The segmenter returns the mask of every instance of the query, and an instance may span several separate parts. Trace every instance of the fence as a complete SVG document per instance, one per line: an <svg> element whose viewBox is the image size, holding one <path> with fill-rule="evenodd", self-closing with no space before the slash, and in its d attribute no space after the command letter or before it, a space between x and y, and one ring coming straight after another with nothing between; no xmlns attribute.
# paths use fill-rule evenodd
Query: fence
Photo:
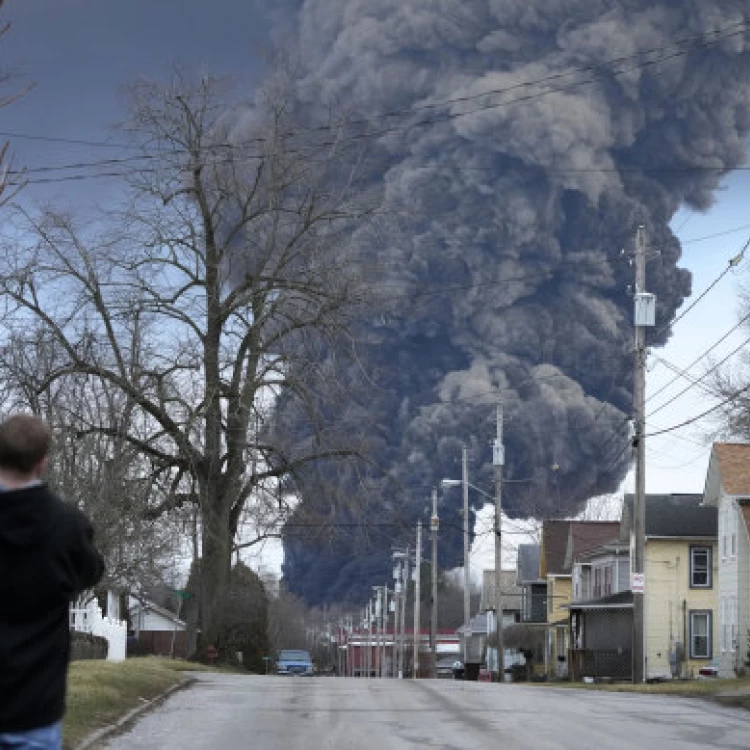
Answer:
<svg viewBox="0 0 750 750"><path fill-rule="evenodd" d="M96 601L92 600L84 607L70 607L70 628L74 631L86 633L105 638L109 645L107 655L107 660L114 661L121 661L126 658L127 636L127 626L125 622L103 617L102 612Z"/></svg>

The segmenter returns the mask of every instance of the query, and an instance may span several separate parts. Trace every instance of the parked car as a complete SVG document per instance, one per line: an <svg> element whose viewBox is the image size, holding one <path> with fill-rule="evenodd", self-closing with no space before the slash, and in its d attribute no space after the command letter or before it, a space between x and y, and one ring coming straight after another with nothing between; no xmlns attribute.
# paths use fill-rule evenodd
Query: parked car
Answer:
<svg viewBox="0 0 750 750"><path fill-rule="evenodd" d="M276 670L278 675L305 675L310 676L314 674L315 670L310 655L307 651L299 650L280 650L276 664Z"/></svg>
<svg viewBox="0 0 750 750"><path fill-rule="evenodd" d="M718 677L718 662L715 660L700 668L697 675L698 679L709 679Z"/></svg>

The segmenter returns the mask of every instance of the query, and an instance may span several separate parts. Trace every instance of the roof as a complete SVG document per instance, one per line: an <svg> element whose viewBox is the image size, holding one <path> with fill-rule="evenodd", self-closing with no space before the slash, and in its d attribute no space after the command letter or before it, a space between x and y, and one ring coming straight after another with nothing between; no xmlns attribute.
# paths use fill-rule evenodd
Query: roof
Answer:
<svg viewBox="0 0 750 750"><path fill-rule="evenodd" d="M722 486L726 494L733 495L750 495L750 444L730 443L716 443L713 447L713 453L717 460Z"/></svg>
<svg viewBox="0 0 750 750"><path fill-rule="evenodd" d="M567 605L563 605L563 608L567 608L572 610L585 609L607 609L630 608L633 606L633 592L628 590L597 599L584 602L577 602Z"/></svg>
<svg viewBox="0 0 750 750"><path fill-rule="evenodd" d="M503 598L503 611L521 610L522 606L522 591L520 587L517 583L517 576L516 571L510 570L501 570L501 590ZM483 582L480 605L480 610L484 611L495 608L495 570L483 570Z"/></svg>
<svg viewBox="0 0 750 750"><path fill-rule="evenodd" d="M540 580L540 545L536 544L522 544L518 546L517 567L517 573L516 584L521 584Z"/></svg>
<svg viewBox="0 0 750 750"><path fill-rule="evenodd" d="M718 537L718 515L716 506L702 505L703 494L668 494L664 495L648 494L646 498L646 537L671 538L696 538L705 539ZM622 542L628 538L632 527L634 496L628 493L623 506L623 515L621 536Z"/></svg>
<svg viewBox="0 0 750 750"><path fill-rule="evenodd" d="M155 613L179 625L185 625L185 622L179 618L176 614L167 609L148 601L144 602L135 601L137 602L129 608L131 613L141 610Z"/></svg>
<svg viewBox="0 0 750 750"><path fill-rule="evenodd" d="M544 522L542 532L542 541L540 557L540 577L544 578L551 574L564 574L564 565L569 533L570 521L549 520Z"/></svg>
<svg viewBox="0 0 750 750"><path fill-rule="evenodd" d="M620 521L582 521L571 523L565 562L565 569L570 570L574 561L587 552L599 548L608 543L618 539L620 530Z"/></svg>
<svg viewBox="0 0 750 750"><path fill-rule="evenodd" d="M542 535L542 558L540 562L540 574L545 577L551 575L569 575L574 561L578 555L602 545L617 538L620 530L620 522L574 521L544 521Z"/></svg>

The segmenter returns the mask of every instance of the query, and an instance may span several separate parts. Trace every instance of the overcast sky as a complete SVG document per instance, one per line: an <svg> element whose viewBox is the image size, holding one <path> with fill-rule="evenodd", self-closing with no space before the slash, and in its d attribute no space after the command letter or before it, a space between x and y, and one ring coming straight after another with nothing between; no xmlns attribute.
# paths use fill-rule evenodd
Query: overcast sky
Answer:
<svg viewBox="0 0 750 750"><path fill-rule="evenodd" d="M239 93L249 94L263 72L263 51L268 47L269 28L250 0L8 0L5 13L13 24L2 44L4 66L17 72L19 84L32 82L36 85L24 99L3 110L0 131L10 136L16 166L36 168L116 155L121 151L44 139L117 142L111 126L123 117L121 87L141 76L165 79L175 63L188 70L235 77ZM750 222L747 201L750 177L744 172L729 179L712 211L701 215L681 211L672 225L685 242L684 265L694 272L693 293L701 293L743 245L749 230L732 231ZM700 429L684 431L648 442L648 492L702 491L709 450ZM685 321L677 325L671 344L657 354L680 366L688 365L697 354L712 344L736 322L738 277L730 275ZM107 185L90 182L30 186L24 193L24 201L65 200L78 209L107 195ZM696 389L691 396L650 419L649 429L672 425L705 409L705 400ZM648 387L651 394L671 377L670 372L653 358ZM743 331L715 351L718 360L744 337ZM491 550L477 550L477 566L491 564ZM680 382L654 402L655 406L684 385ZM632 491L632 478L624 486ZM731 230L720 237L704 238Z"/></svg>

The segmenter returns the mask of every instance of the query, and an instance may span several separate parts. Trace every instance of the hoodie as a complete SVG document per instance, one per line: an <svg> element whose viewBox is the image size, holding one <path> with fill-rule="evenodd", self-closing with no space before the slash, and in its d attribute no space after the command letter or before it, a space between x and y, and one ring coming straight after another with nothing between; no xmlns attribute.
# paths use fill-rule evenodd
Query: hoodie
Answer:
<svg viewBox="0 0 750 750"><path fill-rule="evenodd" d="M102 558L94 546L92 528L87 518L76 508L62 501L43 484L34 484L18 489L0 492L0 733L31 730L58 722L64 714L66 682L70 648L69 605L76 596L100 581L104 568Z"/></svg>

